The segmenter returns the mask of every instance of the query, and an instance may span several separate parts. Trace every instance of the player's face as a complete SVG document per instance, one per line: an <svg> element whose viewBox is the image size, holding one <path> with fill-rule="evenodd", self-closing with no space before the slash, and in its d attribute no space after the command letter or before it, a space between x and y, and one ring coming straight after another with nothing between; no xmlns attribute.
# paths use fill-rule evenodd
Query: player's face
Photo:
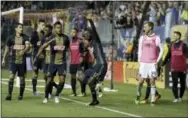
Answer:
<svg viewBox="0 0 188 118"><path fill-rule="evenodd" d="M55 27L55 31L57 34L61 34L62 32L62 26L60 25L56 25Z"/></svg>
<svg viewBox="0 0 188 118"><path fill-rule="evenodd" d="M151 31L151 27L146 23L145 25L144 23L144 28L143 29L145 34L147 34Z"/></svg>
<svg viewBox="0 0 188 118"><path fill-rule="evenodd" d="M83 34L84 39L89 39L90 38L90 34L89 31L84 31Z"/></svg>
<svg viewBox="0 0 188 118"><path fill-rule="evenodd" d="M72 30L71 35L73 37L77 36L77 31L76 30Z"/></svg>
<svg viewBox="0 0 188 118"><path fill-rule="evenodd" d="M50 29L47 27L45 27L44 30L44 34L47 35L50 33Z"/></svg>
<svg viewBox="0 0 188 118"><path fill-rule="evenodd" d="M20 34L23 33L23 26L22 25L18 25L16 29L16 32Z"/></svg>
<svg viewBox="0 0 188 118"><path fill-rule="evenodd" d="M174 33L173 34L173 39L171 40L176 41L180 40L180 38L178 34Z"/></svg>
<svg viewBox="0 0 188 118"><path fill-rule="evenodd" d="M43 31L45 27L45 23L44 22L40 22L39 24L39 28L42 32Z"/></svg>
<svg viewBox="0 0 188 118"><path fill-rule="evenodd" d="M83 40L84 42L84 47L88 47L89 45L89 41L85 39Z"/></svg>

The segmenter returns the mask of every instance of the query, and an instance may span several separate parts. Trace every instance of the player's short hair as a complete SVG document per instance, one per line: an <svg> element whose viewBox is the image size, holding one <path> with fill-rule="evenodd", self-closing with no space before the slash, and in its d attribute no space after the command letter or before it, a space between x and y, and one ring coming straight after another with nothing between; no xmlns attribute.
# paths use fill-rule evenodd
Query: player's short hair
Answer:
<svg viewBox="0 0 188 118"><path fill-rule="evenodd" d="M17 28L20 24L23 28L23 24L21 23L16 23L14 27L15 28Z"/></svg>
<svg viewBox="0 0 188 118"><path fill-rule="evenodd" d="M74 30L76 30L76 32L80 31L76 28L71 29Z"/></svg>
<svg viewBox="0 0 188 118"><path fill-rule="evenodd" d="M179 38L181 38L181 33L178 31L174 31L175 34L179 35Z"/></svg>
<svg viewBox="0 0 188 118"><path fill-rule="evenodd" d="M91 41L92 39L92 31L89 29L84 29L83 34L83 38L84 36L85 40Z"/></svg>
<svg viewBox="0 0 188 118"><path fill-rule="evenodd" d="M40 18L38 22L41 23L45 23L45 20L41 19Z"/></svg>
<svg viewBox="0 0 188 118"><path fill-rule="evenodd" d="M52 25L48 24L44 27L46 27L50 30L54 29L53 28Z"/></svg>
<svg viewBox="0 0 188 118"><path fill-rule="evenodd" d="M149 25L147 26L150 26L153 31L154 25L154 23L149 21L144 23Z"/></svg>
<svg viewBox="0 0 188 118"><path fill-rule="evenodd" d="M56 25L61 25L62 26L61 22L58 21L54 23L54 27L58 26Z"/></svg>

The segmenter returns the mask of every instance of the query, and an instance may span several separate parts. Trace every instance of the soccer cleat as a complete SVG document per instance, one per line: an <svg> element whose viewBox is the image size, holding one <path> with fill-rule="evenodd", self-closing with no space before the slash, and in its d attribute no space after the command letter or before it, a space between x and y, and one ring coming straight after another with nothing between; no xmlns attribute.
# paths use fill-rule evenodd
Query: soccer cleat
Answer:
<svg viewBox="0 0 188 118"><path fill-rule="evenodd" d="M153 102L157 103L157 102L161 97L160 93L159 95L156 95L155 97L155 101Z"/></svg>
<svg viewBox="0 0 188 118"><path fill-rule="evenodd" d="M99 104L99 101L97 100L93 101L88 105L90 106L94 106Z"/></svg>
<svg viewBox="0 0 188 118"><path fill-rule="evenodd" d="M172 102L177 103L179 102L178 99L176 99Z"/></svg>
<svg viewBox="0 0 188 118"><path fill-rule="evenodd" d="M74 94L69 95L72 97L76 97L78 95Z"/></svg>
<svg viewBox="0 0 188 118"><path fill-rule="evenodd" d="M76 96L80 97L85 97L86 95L86 93L82 93Z"/></svg>
<svg viewBox="0 0 188 118"><path fill-rule="evenodd" d="M98 96L100 99L103 95L103 93L101 92L99 92Z"/></svg>
<svg viewBox="0 0 188 118"><path fill-rule="evenodd" d="M182 102L182 99L180 98L179 97L178 102Z"/></svg>
<svg viewBox="0 0 188 118"><path fill-rule="evenodd" d="M42 103L44 103L44 104L48 102L48 99L46 98L45 97Z"/></svg>
<svg viewBox="0 0 188 118"><path fill-rule="evenodd" d="M18 100L22 100L23 98L23 96L18 96Z"/></svg>
<svg viewBox="0 0 188 118"><path fill-rule="evenodd" d="M136 105L140 104L140 101L136 99L135 102L135 104L138 104Z"/></svg>
<svg viewBox="0 0 188 118"><path fill-rule="evenodd" d="M147 104L148 103L148 99L145 99L141 101L140 104Z"/></svg>
<svg viewBox="0 0 188 118"><path fill-rule="evenodd" d="M151 106L155 106L155 102L151 102Z"/></svg>
<svg viewBox="0 0 188 118"><path fill-rule="evenodd" d="M33 92L34 97L35 96L39 96L40 95L39 92L35 91L36 92Z"/></svg>
<svg viewBox="0 0 188 118"><path fill-rule="evenodd" d="M56 95L54 100L56 101L54 102L58 104L60 101L59 102L59 97L57 96Z"/></svg>
<svg viewBox="0 0 188 118"><path fill-rule="evenodd" d="M10 95L9 95L4 99L9 101L12 100L12 96Z"/></svg>

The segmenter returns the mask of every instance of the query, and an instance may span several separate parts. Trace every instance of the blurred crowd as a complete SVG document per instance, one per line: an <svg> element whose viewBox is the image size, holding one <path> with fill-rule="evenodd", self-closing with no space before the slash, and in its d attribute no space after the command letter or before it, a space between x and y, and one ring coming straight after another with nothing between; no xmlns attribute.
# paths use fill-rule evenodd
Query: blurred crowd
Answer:
<svg viewBox="0 0 188 118"><path fill-rule="evenodd" d="M67 9L67 13L59 13L47 16L52 23L58 20L64 24L65 33L69 33L70 29L75 27L81 31L85 28L87 24L86 22L86 18L91 18L94 22L97 28L98 26L97 22L101 20L109 20L114 21L115 29L120 32L124 42L119 48L115 50L114 56L119 60L136 61L135 55L137 55L137 48L133 48L133 41L129 38L133 39L132 34L132 29L136 28L137 29L141 21L143 15L143 11L145 6L145 2L141 1L121 1L117 2L99 1L98 2L94 1L75 2L73 1L63 1L65 2L59 1L55 2L51 1L16 1L12 2L6 1L1 1L1 11L5 11L23 6L26 11L23 12L36 12L46 10ZM155 26L164 26L168 20L168 14L171 13L173 14L173 21L173 25L182 24L188 24L188 2L182 1L171 1L167 2L163 1L152 1L150 5L146 15L144 16L144 20L155 22ZM4 16L1 20L1 25L8 24L14 24L15 20L7 20ZM37 26L33 25L32 20L28 19L27 22L23 21L28 25L30 25ZM24 19L25 21L25 16Z"/></svg>

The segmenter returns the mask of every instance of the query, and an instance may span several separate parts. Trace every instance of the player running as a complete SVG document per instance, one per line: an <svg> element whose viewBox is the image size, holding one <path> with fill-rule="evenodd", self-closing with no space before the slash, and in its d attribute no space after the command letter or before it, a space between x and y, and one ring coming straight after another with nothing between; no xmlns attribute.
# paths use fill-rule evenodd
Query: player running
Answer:
<svg viewBox="0 0 188 118"><path fill-rule="evenodd" d="M99 101L97 99L96 89L96 85L104 80L105 75L107 71L107 64L105 58L105 54L104 54L102 46L98 35L94 25L93 21L89 19L88 22L89 22L92 29L92 32L88 30L84 31L83 35L84 39L84 44L86 48L91 56L94 64L93 64L92 68L90 68L85 71L85 75L83 81L83 83L87 83L88 84L91 91L92 97L92 102L88 105L91 106L98 105L99 103Z"/></svg>
<svg viewBox="0 0 188 118"><path fill-rule="evenodd" d="M72 90L73 94L70 96L77 96L76 91L76 74L78 70L81 67L79 66L84 66L80 64L83 63L83 59L82 56L83 56L82 54L84 50L84 46L82 41L80 40L82 39L77 36L78 32L79 31L75 28L74 28L71 33L72 37L72 39L70 41L70 46L69 50L70 56L70 66L71 82ZM83 89L82 81L81 83L80 81L81 89Z"/></svg>
<svg viewBox="0 0 188 118"><path fill-rule="evenodd" d="M31 42L33 50L33 59L35 58L41 45L41 41L44 36L44 32L43 31L45 27L45 21L43 20L39 20L38 27L36 31L33 31L31 38ZM41 54L37 60L33 65L34 67L33 66L34 71L34 75L32 79L33 90L33 94L34 96L38 96L40 94L37 92L36 85L37 87L37 82L39 70L41 70L43 68L44 60L44 55L42 52Z"/></svg>
<svg viewBox="0 0 188 118"><path fill-rule="evenodd" d="M69 46L69 40L67 35L62 34L62 24L60 22L56 22L54 25L55 31L54 37L49 42L45 43L39 51L37 55L37 58L43 50L45 48L49 46L50 46L50 56L51 54L49 69L49 75L47 81L47 83L45 89L45 100L44 98L43 103L47 103L48 101L48 96L50 87L53 82L53 79L57 72L58 72L59 78L59 86L56 92L55 97L55 103L59 103L59 95L63 89L64 88L66 72L66 51L68 50Z"/></svg>
<svg viewBox="0 0 188 118"><path fill-rule="evenodd" d="M17 72L17 74L20 79L20 93L18 97L18 100L22 100L23 99L23 95L25 88L25 83L26 65L26 53L29 49L30 44L29 41L29 37L24 34L23 33L23 24L17 23L15 29L16 33L11 36L8 38L5 50L3 57L2 63L3 67L5 64L5 60L8 53L9 51L10 53L10 73L8 85L8 94L6 98L6 100L11 100L12 98L12 93L14 84L14 80L16 72Z"/></svg>
<svg viewBox="0 0 188 118"><path fill-rule="evenodd" d="M160 41L160 37L154 34L153 31L154 24L151 22L146 22L144 25L144 29L145 35L141 36L139 40L138 58L138 61L140 65L139 70L139 79L137 89L137 97L135 101L136 104L139 104L139 102L141 94L141 89L144 82L144 80L148 79L150 80L151 88L150 86L151 92L151 105L154 105L155 101L155 97L156 91L155 81L157 78L157 65L161 58L163 54L163 44L161 40ZM158 48L160 49L160 53L158 53Z"/></svg>

